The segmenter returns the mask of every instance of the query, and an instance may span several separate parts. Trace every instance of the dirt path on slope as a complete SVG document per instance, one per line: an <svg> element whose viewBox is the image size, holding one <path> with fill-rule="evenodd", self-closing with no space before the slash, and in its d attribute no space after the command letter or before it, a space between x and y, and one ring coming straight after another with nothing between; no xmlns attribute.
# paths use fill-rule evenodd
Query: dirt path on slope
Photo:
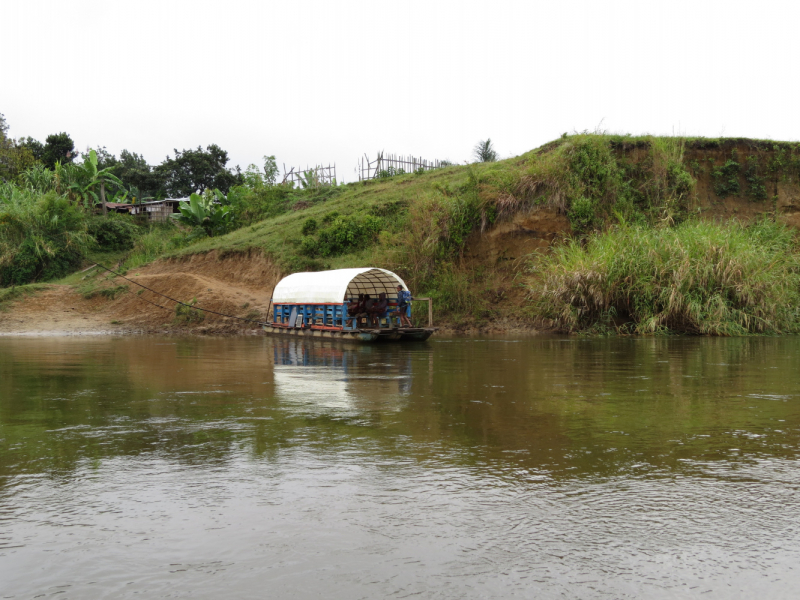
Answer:
<svg viewBox="0 0 800 600"><path fill-rule="evenodd" d="M209 334L242 334L258 332L257 324L200 312L201 321L187 322L176 318L176 303L121 278L113 277L96 269L87 273L85 282L94 288L95 293L87 297L71 285L51 285L35 294L8 302L0 313L0 335L87 335L141 333ZM266 318L272 290L281 273L260 254L253 253L219 256L213 252L208 254L157 262L142 268L129 271L126 278L175 299L218 312L249 319L262 320ZM98 292L112 290L120 286L127 286L111 299Z"/></svg>

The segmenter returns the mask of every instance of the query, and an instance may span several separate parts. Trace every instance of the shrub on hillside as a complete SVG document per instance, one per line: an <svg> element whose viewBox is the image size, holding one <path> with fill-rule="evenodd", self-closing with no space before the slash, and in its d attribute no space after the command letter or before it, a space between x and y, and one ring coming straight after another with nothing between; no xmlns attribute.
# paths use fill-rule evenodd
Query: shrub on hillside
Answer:
<svg viewBox="0 0 800 600"><path fill-rule="evenodd" d="M569 241L535 263L536 278L530 286L536 306L542 315L554 320L566 331L613 329L638 333L680 332L693 334L734 335L757 333L795 332L800 330L800 266L794 234L785 226L764 220L747 227L735 221L725 224L689 222L674 228L651 229L627 226L592 236L583 244L579 241Z"/></svg>
<svg viewBox="0 0 800 600"><path fill-rule="evenodd" d="M88 231L95 239L100 249L106 251L118 251L129 250L134 247L135 240L138 235L139 230L130 217L110 214L106 217L97 217L91 220L89 224Z"/></svg>
<svg viewBox="0 0 800 600"><path fill-rule="evenodd" d="M575 231L580 233L609 223L677 223L686 218L695 185L695 181L684 164L684 140L677 138L649 138L645 146L646 150L635 159L618 149L627 142L624 138L596 135L575 135L560 141L556 147L532 156L528 168L513 193L498 200L498 208L501 215L508 216L535 203L549 205L568 215ZM588 218L590 204L592 216Z"/></svg>
<svg viewBox="0 0 800 600"><path fill-rule="evenodd" d="M376 242L378 234L382 228L382 220L372 215L366 215L348 216L339 216L321 227L312 229L316 236L304 235L301 241L300 253L309 257L326 257L337 256L348 252L355 251L371 246ZM306 232L311 232L311 228L305 228Z"/></svg>
<svg viewBox="0 0 800 600"><path fill-rule="evenodd" d="M88 233L84 214L66 199L51 192L34 200L29 199L23 202L8 202L0 205L0 286L18 285L62 277L77 268L86 252L95 245L95 241Z"/></svg>
<svg viewBox="0 0 800 600"><path fill-rule="evenodd" d="M232 188L227 196L227 200L234 210L237 216L237 225L241 227L265 219L274 217L289 211L291 188L283 185L273 185L256 187L238 186Z"/></svg>

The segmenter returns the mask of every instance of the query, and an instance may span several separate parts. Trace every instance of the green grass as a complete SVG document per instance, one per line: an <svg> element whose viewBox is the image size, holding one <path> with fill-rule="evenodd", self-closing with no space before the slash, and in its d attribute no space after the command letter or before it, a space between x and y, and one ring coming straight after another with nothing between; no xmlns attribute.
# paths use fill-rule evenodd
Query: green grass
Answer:
<svg viewBox="0 0 800 600"><path fill-rule="evenodd" d="M635 333L682 333L716 335L737 335L757 333L786 333L800 331L800 256L797 252L795 233L785 226L763 219L748 227L734 221L725 224L691 222L672 228L621 227L591 236L585 244L575 241L567 242L533 263L534 277L531 290L537 308L541 314L554 320L566 331L587 331L598 333L612 330Z"/></svg>

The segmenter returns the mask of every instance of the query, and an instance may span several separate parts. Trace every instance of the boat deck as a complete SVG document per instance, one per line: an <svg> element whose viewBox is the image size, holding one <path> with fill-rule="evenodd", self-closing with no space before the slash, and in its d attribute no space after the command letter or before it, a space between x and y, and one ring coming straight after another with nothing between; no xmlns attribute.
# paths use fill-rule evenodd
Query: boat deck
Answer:
<svg viewBox="0 0 800 600"><path fill-rule="evenodd" d="M334 339L364 343L369 342L396 341L425 341L438 329L433 327L425 328L408 327L382 328L373 328L350 330L335 330L331 328L318 328L314 327L290 328L285 326L270 324L266 324L262 326L266 333L273 335L279 335L314 338Z"/></svg>

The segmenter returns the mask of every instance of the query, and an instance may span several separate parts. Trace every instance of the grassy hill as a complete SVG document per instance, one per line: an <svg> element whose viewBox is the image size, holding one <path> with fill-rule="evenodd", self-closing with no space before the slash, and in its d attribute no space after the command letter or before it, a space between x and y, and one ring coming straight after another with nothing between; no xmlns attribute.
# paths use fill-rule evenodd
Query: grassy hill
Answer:
<svg viewBox="0 0 800 600"><path fill-rule="evenodd" d="M761 140L617 136L583 134L563 137L521 156L499 162L457 166L419 175L409 174L309 192L286 208L286 212L219 237L209 238L167 254L177 256L206 252L262 251L285 272L372 265L393 269L406 279L418 295L432 295L439 316L455 324L480 325L498 321L533 324L544 311L528 301L535 290L537 254L527 254L568 237L583 239L619 227L659 228L679 226L688 220L726 221L732 218L747 222L764 215L795 226L793 208L800 203L800 144ZM485 240L505 231L504 255L484 251ZM544 239L546 243L530 246L531 238ZM540 215L535 227L528 224L532 215Z"/></svg>
<svg viewBox="0 0 800 600"><path fill-rule="evenodd" d="M708 240L741 234L725 229L732 218L745 224L764 219L800 227L800 144L765 140L686 138L581 134L563 137L520 156L503 161L450 167L436 171L307 190L242 190L229 196L237 207L240 222L250 223L225 235L196 240L171 228L154 228L136 240L133 251L121 260L130 269L160 258L180 258L214 251L219 259L231 254L260 252L283 273L369 265L398 271L418 296L432 296L439 323L443 320L455 326L534 325L543 314L567 329L590 329L594 322L579 315L560 320L559 315L586 308L542 305L543 287L557 266L542 259L548 248L564 239L578 240L569 261L581 265L575 254L605 235L628 230L630 240L644 239L633 231L676 228L699 221L722 223L720 232L703 231ZM586 302L586 293L570 294L566 273L558 302ZM782 239L781 252L793 251L793 235L776 234L757 239ZM741 318L745 330L769 331L771 326L749 327L747 318ZM591 314L611 324L609 313L595 310ZM648 318L659 331L657 306ZM684 330L714 333L714 329L690 326ZM619 309L623 319L635 318L635 312ZM625 248L627 241L616 237L614 247ZM682 323L680 317L663 322ZM614 261L613 251L603 259ZM598 264L588 270L603 271Z"/></svg>

